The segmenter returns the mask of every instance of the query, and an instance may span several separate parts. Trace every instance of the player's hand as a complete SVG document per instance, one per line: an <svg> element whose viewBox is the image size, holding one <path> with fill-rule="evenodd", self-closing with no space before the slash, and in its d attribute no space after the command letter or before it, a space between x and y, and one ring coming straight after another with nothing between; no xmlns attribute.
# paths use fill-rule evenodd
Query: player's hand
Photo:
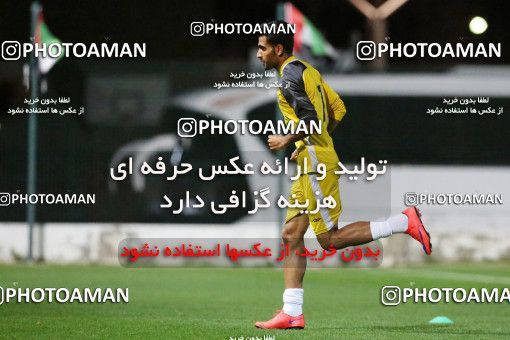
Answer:
<svg viewBox="0 0 510 340"><path fill-rule="evenodd" d="M293 161L297 160L298 153L299 153L297 148L296 148L291 155L290 160Z"/></svg>
<svg viewBox="0 0 510 340"><path fill-rule="evenodd" d="M289 140L287 136L279 135L269 135L268 138L268 145L271 150L281 150L286 148L289 144Z"/></svg>

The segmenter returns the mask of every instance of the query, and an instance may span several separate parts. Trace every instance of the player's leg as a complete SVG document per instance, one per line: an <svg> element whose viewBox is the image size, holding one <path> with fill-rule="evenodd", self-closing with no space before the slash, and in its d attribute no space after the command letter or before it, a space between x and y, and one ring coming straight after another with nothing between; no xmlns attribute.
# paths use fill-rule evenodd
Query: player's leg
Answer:
<svg viewBox="0 0 510 340"><path fill-rule="evenodd" d="M422 244L424 250L426 254L430 255L432 250L432 245L429 234L426 230L421 220L421 215L415 207L406 208L403 213L392 216L385 221L379 222L356 222L348 225L340 229L336 226L327 232L317 236L318 241L325 250L332 246L336 249L341 249L350 246L354 246L367 243L381 238L388 237L396 233L406 233Z"/></svg>
<svg viewBox="0 0 510 340"><path fill-rule="evenodd" d="M283 307L281 311L271 319L267 321L254 323L256 327L266 329L301 329L305 327L305 322L302 309L304 292L303 287L303 280L306 269L306 257L296 255L303 249L304 243L304 236L309 224L308 216L299 213L287 221L282 231L282 239L285 245L289 250L288 256L284 257L284 277L285 289L283 295Z"/></svg>
<svg viewBox="0 0 510 340"><path fill-rule="evenodd" d="M282 231L282 239L284 244L289 250L289 254L284 259L284 283L286 289L298 288L302 288L303 279L306 269L306 257L296 255L296 252L300 252L304 246L304 236L309 225L308 215L297 215L286 223Z"/></svg>
<svg viewBox="0 0 510 340"><path fill-rule="evenodd" d="M367 243L380 238L388 237L396 233L407 233L422 244L424 250L427 254L431 254L431 249L430 236L423 225L421 220L419 211L414 207L407 208L403 213L392 216L385 221L379 222L356 222L348 225L338 230L338 219L341 212L341 204L339 193L338 176L332 172L326 174L325 178L319 181L315 175L308 175L310 186L307 190L312 190L318 200L322 200L327 196L332 196L337 204L334 209L322 208L315 214L309 217L318 240L322 247L326 249L332 246L336 249L341 249L350 246L354 246ZM307 188L304 189L306 195Z"/></svg>
<svg viewBox="0 0 510 340"><path fill-rule="evenodd" d="M289 208L287 212L286 221L282 231L282 239L285 246L289 248L288 256L284 256L284 281L285 289L283 295L283 307L281 311L270 320L255 323L255 327L266 329L302 329L305 325L302 309L304 292L303 287L303 280L306 269L306 257L296 255L296 250L302 250L304 245L304 235L309 225L308 216L300 213L299 209ZM302 179L298 179L293 182L290 195L291 199L303 203L305 199L302 188Z"/></svg>
<svg viewBox="0 0 510 340"><path fill-rule="evenodd" d="M323 248L326 249L332 246L336 249L341 249L349 246L353 246L367 243L373 241L374 239L371 233L370 226L370 222L359 221L348 225L340 229L336 226L327 232L319 235L317 235L317 239Z"/></svg>

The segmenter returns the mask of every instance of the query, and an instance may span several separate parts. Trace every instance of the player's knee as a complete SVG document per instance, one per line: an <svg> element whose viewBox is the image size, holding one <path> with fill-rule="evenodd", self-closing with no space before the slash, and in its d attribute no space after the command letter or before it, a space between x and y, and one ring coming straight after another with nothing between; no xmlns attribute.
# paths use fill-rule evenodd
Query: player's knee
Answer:
<svg viewBox="0 0 510 340"><path fill-rule="evenodd" d="M287 229L289 228L284 228L282 231L282 232L281 236L284 243L285 244L290 244L297 243L294 241L298 238L297 237L296 233L291 230Z"/></svg>
<svg viewBox="0 0 510 340"><path fill-rule="evenodd" d="M287 225L283 228L281 236L284 243L284 244L288 244L291 245L300 243L302 241L303 237L302 233L296 228L292 228L294 227Z"/></svg>
<svg viewBox="0 0 510 340"><path fill-rule="evenodd" d="M327 232L317 236L317 239L321 247L325 250L329 249L332 245L332 241L331 234L328 232Z"/></svg>

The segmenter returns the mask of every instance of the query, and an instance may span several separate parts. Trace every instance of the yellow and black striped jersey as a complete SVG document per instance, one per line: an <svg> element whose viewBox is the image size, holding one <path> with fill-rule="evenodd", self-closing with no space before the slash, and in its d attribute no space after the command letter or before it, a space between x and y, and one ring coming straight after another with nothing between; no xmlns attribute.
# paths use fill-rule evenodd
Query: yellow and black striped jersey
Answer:
<svg viewBox="0 0 510 340"><path fill-rule="evenodd" d="M286 123L292 120L297 124L300 120L308 121L315 120L322 125L320 134L312 134L294 144L299 152L297 162L299 166L304 167L304 159L307 158L307 173L314 172L317 167L317 163L324 163L328 172L337 169L339 160L334 148L332 139L328 132L328 123L333 119L339 122L346 113L345 105L337 93L333 91L329 85L323 81L321 74L308 63L291 56L282 64L279 70L281 81L281 86L278 91L278 104Z"/></svg>

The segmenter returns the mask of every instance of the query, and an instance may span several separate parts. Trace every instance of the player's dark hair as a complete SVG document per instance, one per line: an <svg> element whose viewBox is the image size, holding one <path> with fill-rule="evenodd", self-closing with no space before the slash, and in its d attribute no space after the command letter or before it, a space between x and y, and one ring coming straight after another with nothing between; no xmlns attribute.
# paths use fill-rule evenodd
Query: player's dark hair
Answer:
<svg viewBox="0 0 510 340"><path fill-rule="evenodd" d="M272 46L275 46L280 43L283 47L286 54L292 55L293 51L294 43L294 33L286 29L287 33L277 33L263 34L260 36L266 36L267 40ZM274 26L279 27L282 25L288 26L288 23L282 20L275 20L265 23L268 25L276 25ZM278 32L278 29L275 30Z"/></svg>

